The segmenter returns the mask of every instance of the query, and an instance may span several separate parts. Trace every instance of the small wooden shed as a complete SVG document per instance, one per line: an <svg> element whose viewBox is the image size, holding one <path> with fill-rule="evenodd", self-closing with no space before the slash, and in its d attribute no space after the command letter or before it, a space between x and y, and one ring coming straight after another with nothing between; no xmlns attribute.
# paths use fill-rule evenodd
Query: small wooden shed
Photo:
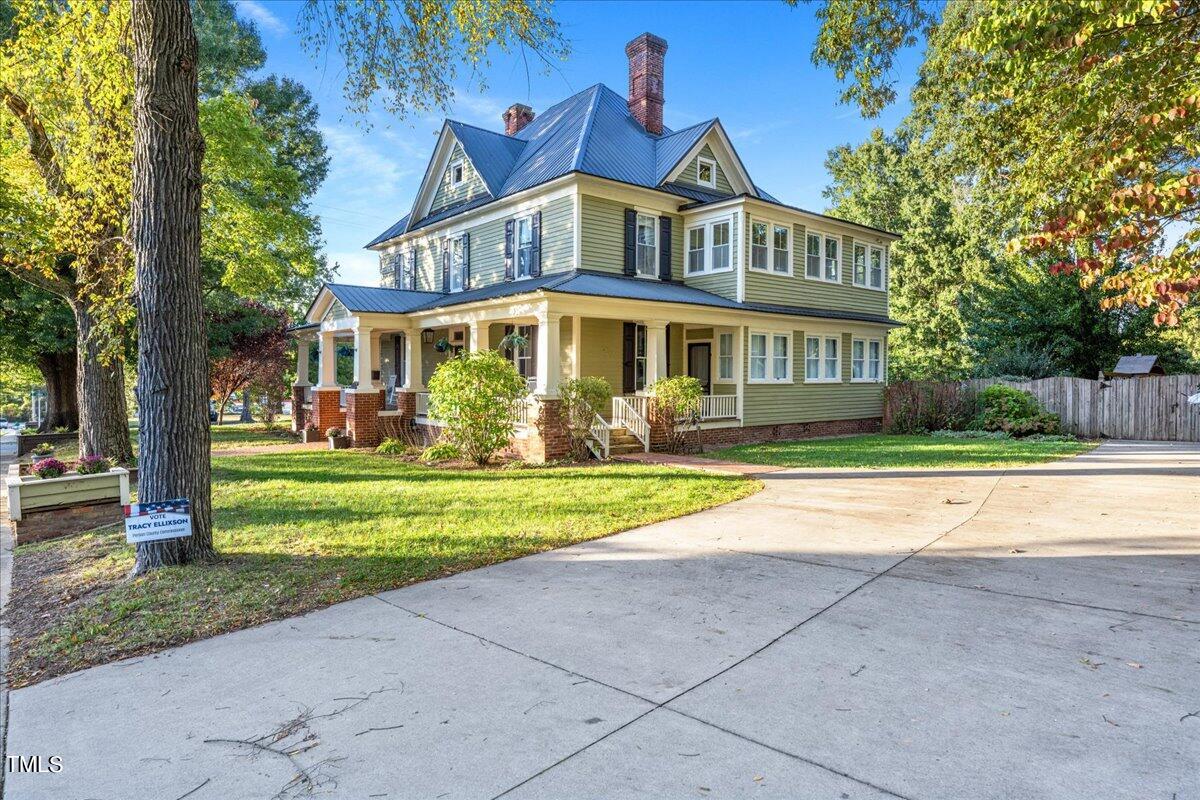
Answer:
<svg viewBox="0 0 1200 800"><path fill-rule="evenodd" d="M1157 362L1158 357L1154 355L1146 355L1138 354L1130 356L1124 356L1119 359L1115 367L1107 375L1111 378L1135 378L1166 375L1165 371Z"/></svg>

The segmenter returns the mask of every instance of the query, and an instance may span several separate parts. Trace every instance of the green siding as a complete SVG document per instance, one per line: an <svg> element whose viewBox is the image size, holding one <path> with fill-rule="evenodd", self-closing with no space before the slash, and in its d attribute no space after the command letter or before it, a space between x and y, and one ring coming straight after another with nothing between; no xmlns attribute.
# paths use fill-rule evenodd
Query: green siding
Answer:
<svg viewBox="0 0 1200 800"><path fill-rule="evenodd" d="M693 186L710 191L714 191L711 187L699 184L697 180L697 167L699 158L703 157L717 162L716 170L715 191L719 194L733 195L734 191L722 166L713 153L709 145L705 144L697 156L691 160L680 175L676 178L676 182Z"/></svg>
<svg viewBox="0 0 1200 800"><path fill-rule="evenodd" d="M753 384L749 382L749 330L746 331L743 355L746 381L743 398L744 410L743 424L749 426L875 417L882 416L882 397L883 385L878 383L850 383L850 349L852 336L848 332L841 335L842 383L804 383L804 330L793 330L793 382L782 384Z"/></svg>
<svg viewBox="0 0 1200 800"><path fill-rule="evenodd" d="M430 208L430 213L488 194L486 186L467 158L460 144L456 143L441 179ZM464 180L457 186L451 188L451 166L460 159L463 163Z"/></svg>
<svg viewBox="0 0 1200 800"><path fill-rule="evenodd" d="M334 298L332 303L325 315L324 319L329 320L335 320L347 318L351 314L340 300Z"/></svg>
<svg viewBox="0 0 1200 800"><path fill-rule="evenodd" d="M581 248L581 268L611 273L622 274L624 270L624 213L628 205L604 198L587 195L581 195L581 220L582 231ZM671 256L672 280L683 280L683 221L680 215L665 213L660 215L672 219Z"/></svg>
<svg viewBox="0 0 1200 800"><path fill-rule="evenodd" d="M581 376L601 377L608 381L614 393L619 395L622 390L622 348L623 322L619 320L600 319L584 317L581 322Z"/></svg>
<svg viewBox="0 0 1200 800"><path fill-rule="evenodd" d="M853 286L852 265L854 236L841 236L841 269L840 282L836 284L804 278L806 230L805 225L795 224L792 228L792 276L778 275L746 269L745 299L749 302L768 302L825 309L834 309L884 315L888 313L887 294L882 291ZM746 225L744 264L749 265L749 216Z"/></svg>

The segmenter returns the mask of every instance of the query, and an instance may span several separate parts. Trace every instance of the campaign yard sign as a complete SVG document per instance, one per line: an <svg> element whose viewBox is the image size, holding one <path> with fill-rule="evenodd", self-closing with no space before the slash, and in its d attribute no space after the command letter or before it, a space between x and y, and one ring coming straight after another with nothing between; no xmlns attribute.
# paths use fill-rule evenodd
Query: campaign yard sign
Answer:
<svg viewBox="0 0 1200 800"><path fill-rule="evenodd" d="M189 500L185 499L177 499L153 503L144 503L125 505L124 510L127 542L134 544L192 536L192 529Z"/></svg>

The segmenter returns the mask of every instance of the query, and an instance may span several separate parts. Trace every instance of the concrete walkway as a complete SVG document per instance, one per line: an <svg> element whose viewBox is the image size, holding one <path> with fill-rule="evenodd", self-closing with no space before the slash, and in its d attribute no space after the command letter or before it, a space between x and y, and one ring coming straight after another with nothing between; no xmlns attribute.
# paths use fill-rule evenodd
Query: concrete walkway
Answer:
<svg viewBox="0 0 1200 800"><path fill-rule="evenodd" d="M92 669L12 693L9 754L62 755L61 773L9 775L9 798L213 800L316 796L344 798L1022 798L1197 798L1200 786L1200 447L1157 443L1111 443L1075 460L1015 470L783 471L762 475L766 491L738 503L604 539L390 592L137 660Z"/></svg>

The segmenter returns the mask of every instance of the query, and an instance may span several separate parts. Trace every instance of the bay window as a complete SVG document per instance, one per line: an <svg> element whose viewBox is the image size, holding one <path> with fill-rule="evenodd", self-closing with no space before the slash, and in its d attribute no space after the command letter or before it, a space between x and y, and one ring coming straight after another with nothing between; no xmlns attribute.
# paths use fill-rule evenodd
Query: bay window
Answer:
<svg viewBox="0 0 1200 800"><path fill-rule="evenodd" d="M705 227L700 227L688 229L688 244L687 271L690 274L705 272Z"/></svg>
<svg viewBox="0 0 1200 800"><path fill-rule="evenodd" d="M710 271L719 271L729 269L731 265L730 222L726 221L713 223L711 227L712 254Z"/></svg>
<svg viewBox="0 0 1200 800"><path fill-rule="evenodd" d="M698 224L694 227L687 229L687 264L686 271L688 275L725 271L731 268L731 221L727 218L721 220Z"/></svg>
<svg viewBox="0 0 1200 800"><path fill-rule="evenodd" d="M751 261L750 268L764 271L768 269L769 254L768 249L768 223L754 221L751 227Z"/></svg>
<svg viewBox="0 0 1200 800"><path fill-rule="evenodd" d="M870 255L870 284L871 288L882 289L885 287L884 278L884 249L872 247Z"/></svg>

